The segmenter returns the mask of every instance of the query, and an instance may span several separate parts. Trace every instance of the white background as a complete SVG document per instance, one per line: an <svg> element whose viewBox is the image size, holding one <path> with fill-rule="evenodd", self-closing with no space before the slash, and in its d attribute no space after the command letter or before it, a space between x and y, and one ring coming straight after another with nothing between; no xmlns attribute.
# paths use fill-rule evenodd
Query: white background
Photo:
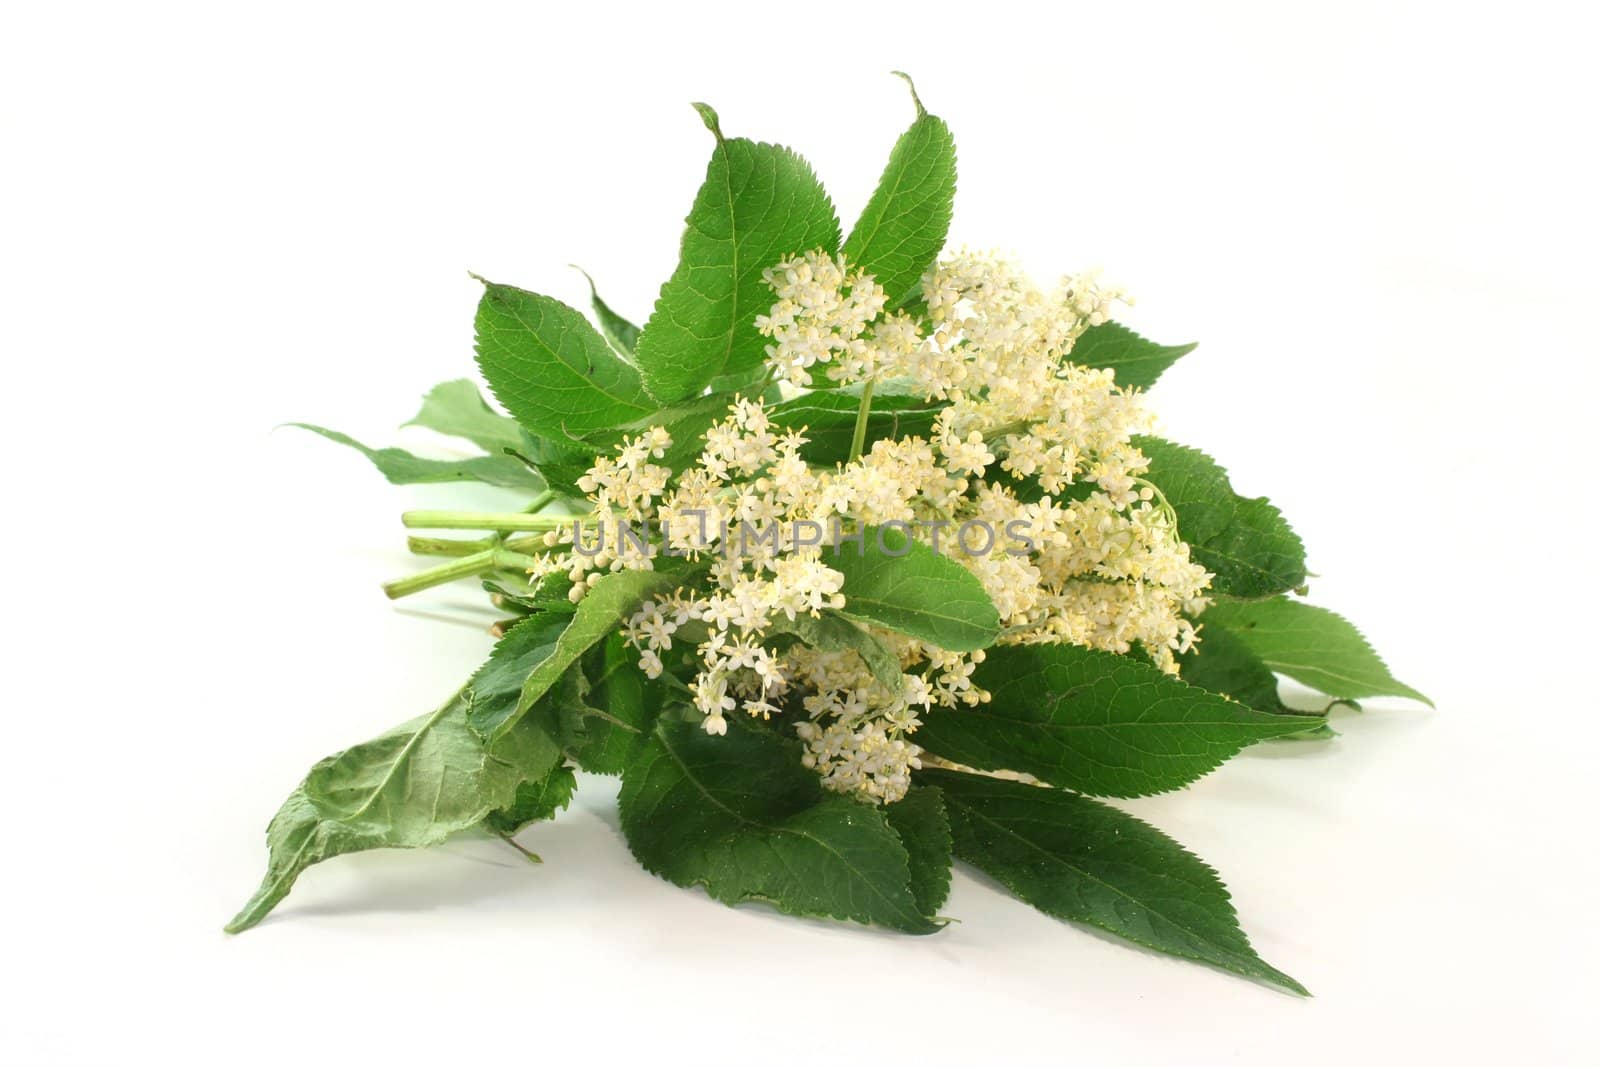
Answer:
<svg viewBox="0 0 1600 1067"><path fill-rule="evenodd" d="M1596 269L1595 34L1574 5L1019 5L987 4L477 5L9 5L0 23L0 301L6 620L0 1060L22 1064L388 1062L991 1063L1594 1061L1596 851L1593 824ZM1271 493L1311 546L1315 601L1348 613L1439 710L1376 700L1331 745L1260 747L1180 794L1128 804L1218 866L1260 951L1315 992L1308 1001L1118 945L1046 918L962 873L946 910L963 922L925 940L728 909L643 874L617 835L611 781L588 779L573 811L523 836L548 862L534 869L491 842L343 858L312 870L271 921L235 939L219 930L261 875L264 823L313 760L435 705L486 652L488 615L465 584L392 607L376 586L408 570L398 512L475 499L457 488L393 489L353 454L276 424L306 418L382 443L440 444L395 430L432 383L471 372L472 271L581 302L580 262L617 307L642 320L675 259L678 233L711 146L688 101L714 102L729 133L787 142L809 155L850 222L912 110L891 69L907 69L958 137L961 172L953 241L1013 249L1046 277L1100 263L1140 297L1128 322L1161 341L1203 341L1152 393L1170 434L1220 456L1244 491Z"/></svg>

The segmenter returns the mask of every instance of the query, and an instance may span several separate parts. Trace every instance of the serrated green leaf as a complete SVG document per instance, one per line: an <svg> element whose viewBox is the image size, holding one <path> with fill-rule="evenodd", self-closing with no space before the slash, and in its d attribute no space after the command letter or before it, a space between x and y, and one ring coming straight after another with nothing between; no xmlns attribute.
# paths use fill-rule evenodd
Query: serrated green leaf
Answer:
<svg viewBox="0 0 1600 1067"><path fill-rule="evenodd" d="M587 654L578 670L583 674L586 690L577 701L567 701L562 708L562 742L585 771L616 776L622 773L630 757L647 742L662 701L663 687L650 681L638 665L639 652L626 644L621 634L613 634Z"/></svg>
<svg viewBox="0 0 1600 1067"><path fill-rule="evenodd" d="M770 625L771 632L792 634L805 644L819 651L831 652L854 651L859 655L876 680L892 692L899 692L903 685L903 675L898 657L878 639L857 624L834 612L824 611L818 616L799 614L792 621L779 614Z"/></svg>
<svg viewBox="0 0 1600 1067"><path fill-rule="evenodd" d="M493 412L474 383L467 379L458 379L438 384L425 395L420 411L405 424L423 427L445 435L463 438L472 442L491 455L502 455L506 449L521 450L525 444L522 432L515 419Z"/></svg>
<svg viewBox="0 0 1600 1067"><path fill-rule="evenodd" d="M1291 711L1279 698L1278 678L1267 665L1235 636L1220 626L1206 626L1192 649L1178 657L1181 678L1190 684L1214 693L1223 694L1256 709L1276 713L1287 713Z"/></svg>
<svg viewBox="0 0 1600 1067"><path fill-rule="evenodd" d="M832 253L838 248L839 228L832 203L808 164L790 149L740 138L724 139L711 109L697 104L717 139L706 177L687 218L677 269L664 286L639 339L635 356L651 394L662 402L676 402L699 392L715 377L747 370L762 363L765 343L753 321L773 305L774 296L762 278L762 271L788 256L820 247Z"/></svg>
<svg viewBox="0 0 1600 1067"><path fill-rule="evenodd" d="M1301 715L1307 722L1307 730L1281 736L1277 741L1328 741L1339 736L1326 719L1327 708L1320 712L1302 711L1288 707L1280 698L1278 679L1270 667L1228 630L1219 626L1204 627L1201 639L1190 651L1178 657L1182 677L1189 683L1211 692L1224 694L1249 706L1267 712Z"/></svg>
<svg viewBox="0 0 1600 1067"><path fill-rule="evenodd" d="M945 759L979 769L1022 771L1057 786L1099 796L1135 797L1171 790L1195 781L1255 741L1311 729L1319 721L1299 715L1266 713L1192 686L1130 657L1068 645L1030 645L993 648L972 676L975 684L991 692L990 702L969 708L935 708L925 714L915 739L925 749Z"/></svg>
<svg viewBox="0 0 1600 1067"><path fill-rule="evenodd" d="M645 394L637 369L622 359L581 313L553 298L486 281L476 320L478 365L500 404L532 435L568 439L625 424L652 415L658 406Z"/></svg>
<svg viewBox="0 0 1600 1067"><path fill-rule="evenodd" d="M601 332L619 353L631 361L640 335L640 328L613 310L599 295L592 277L580 268L574 268L583 274L591 289L591 305Z"/></svg>
<svg viewBox="0 0 1600 1067"><path fill-rule="evenodd" d="M1001 882L1021 899L1051 916L1095 927L1157 951L1206 964L1306 995L1304 986L1260 958L1241 929L1226 889L1210 867L1160 831L1115 808L1076 794L956 772L928 770L917 777L942 789L957 856Z"/></svg>
<svg viewBox="0 0 1600 1067"><path fill-rule="evenodd" d="M957 562L912 539L906 531L896 526L865 527L861 547L849 542L839 545L836 552L823 553L823 562L844 575L845 615L908 635L950 651L969 651L987 647L1000 632L999 614L977 578Z"/></svg>
<svg viewBox="0 0 1600 1067"><path fill-rule="evenodd" d="M580 443L569 438L537 437L524 432L523 444L518 450L538 471L550 486L557 487L570 494L577 482L593 464L603 447Z"/></svg>
<svg viewBox="0 0 1600 1067"><path fill-rule="evenodd" d="M1158 438L1140 436L1133 441L1151 462L1146 477L1160 489L1177 514L1179 535L1190 545L1192 558L1215 574L1211 592L1243 598L1261 598L1302 586L1306 579L1304 545L1276 508L1264 498L1244 498L1235 493L1224 469L1203 452Z"/></svg>
<svg viewBox="0 0 1600 1067"><path fill-rule="evenodd" d="M292 427L304 429L364 454L391 484L421 484L457 481L475 481L502 487L524 489L543 489L546 484L541 475L511 456L478 456L444 460L419 457L405 450L393 447L374 449L340 432L307 423L288 423Z"/></svg>
<svg viewBox="0 0 1600 1067"><path fill-rule="evenodd" d="M570 623L570 616L554 613L539 612L526 617L510 629L497 643L494 656L475 673L464 691L468 722L483 735L492 736L495 727L508 723L515 717L523 686L530 673L550 658Z"/></svg>
<svg viewBox="0 0 1600 1067"><path fill-rule="evenodd" d="M475 702L468 715L474 728L487 737L500 737L512 728L587 650L619 628L624 618L652 595L677 587L684 579L656 571L625 570L605 575L590 589L570 616L533 616L514 627L503 641L515 641L516 658L507 660L506 670L514 669L519 695L516 701ZM488 680L497 687L509 684L509 676L498 673ZM473 683L475 695L483 681Z"/></svg>
<svg viewBox="0 0 1600 1067"><path fill-rule="evenodd" d="M949 895L953 855L951 832L941 793L933 786L913 784L904 798L884 807L890 826L899 837L909 856L910 885L919 910L926 916L934 917Z"/></svg>
<svg viewBox="0 0 1600 1067"><path fill-rule="evenodd" d="M798 744L733 723L725 736L711 737L696 725L661 720L652 737L625 769L619 801L622 827L631 849L645 868L679 886L704 885L712 897L730 904L761 899L790 914L838 918L916 933L931 933L940 928L921 913L910 887L910 859L882 811L838 795L824 796L817 775L801 766Z"/></svg>
<svg viewBox="0 0 1600 1067"><path fill-rule="evenodd" d="M917 100L918 117L896 143L878 185L841 249L849 264L870 272L889 297L889 307L895 307L911 293L944 245L951 220L956 181L956 158L953 138L944 121L926 112Z"/></svg>
<svg viewBox="0 0 1600 1067"><path fill-rule="evenodd" d="M260 888L225 929L235 933L256 925L288 894L299 875L311 865L342 854L378 848L414 848L432 845L483 821L492 812L513 803L522 783L544 777L561 757L550 736L530 722L488 745L468 726L465 689L432 713L319 762L284 804L268 828L269 866Z"/></svg>
<svg viewBox="0 0 1600 1067"><path fill-rule="evenodd" d="M491 830L504 836L512 836L532 823L551 819L562 810L568 807L576 788L575 774L570 767L559 763L540 779L523 782L518 786L511 804L506 807L490 813L485 819L485 823Z"/></svg>
<svg viewBox="0 0 1600 1067"><path fill-rule="evenodd" d="M1115 322L1107 322L1088 328L1075 342L1068 358L1071 362L1084 366L1113 370L1118 386L1145 388L1152 386L1162 373L1180 358L1196 348L1196 343L1172 346L1160 345Z"/></svg>
<svg viewBox="0 0 1600 1067"><path fill-rule="evenodd" d="M1334 612L1285 597L1253 602L1217 601L1201 616L1208 632L1216 628L1226 629L1269 667L1329 696L1345 700L1376 696L1405 696L1433 706L1431 701L1419 691L1397 680L1364 636L1351 623Z"/></svg>
<svg viewBox="0 0 1600 1067"><path fill-rule="evenodd" d="M786 429L803 430L809 442L801 448L801 454L808 462L823 465L846 462L849 456L860 400L858 388L809 392L770 406L769 416L773 425ZM872 443L880 439L902 439L909 436L930 436L933 424L944 405L929 403L918 397L903 395L875 395L869 415L863 452L870 451Z"/></svg>

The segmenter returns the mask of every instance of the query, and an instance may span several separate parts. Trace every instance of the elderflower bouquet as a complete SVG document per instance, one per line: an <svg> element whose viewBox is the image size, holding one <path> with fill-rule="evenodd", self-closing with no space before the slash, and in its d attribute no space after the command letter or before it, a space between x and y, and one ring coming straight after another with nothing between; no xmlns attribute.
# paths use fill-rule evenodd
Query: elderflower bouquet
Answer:
<svg viewBox="0 0 1600 1067"><path fill-rule="evenodd" d="M568 805L579 770L621 777L621 826L629 847L649 871L729 903L760 899L781 910L928 934L940 929L953 858L971 864L1047 914L1097 927L1147 947L1304 992L1254 952L1213 870L1159 831L1096 798L1137 797L1183 787L1258 740L1329 737L1326 714L1281 703L1276 676L1283 673L1337 701L1417 693L1396 680L1349 622L1299 599L1306 579L1303 545L1272 504L1235 493L1223 469L1203 452L1156 437L1143 391L1191 346L1158 346L1112 320L1123 293L1086 273L1042 289L1002 256L943 250L956 182L953 139L912 93L917 113L848 237L810 166L787 148L725 136L712 109L696 105L716 143L671 276L642 329L593 296L594 321L550 297L487 281L476 319L478 364L505 416L465 380L434 388L413 422L480 446L476 458L434 461L308 428L365 452L393 483L470 479L529 492L523 512L408 512L412 550L447 560L386 587L397 598L447 581L476 580L505 616L489 659L436 710L317 763L268 827L269 872L229 930L259 923L310 864L360 849L427 846L466 831L513 837Z"/></svg>

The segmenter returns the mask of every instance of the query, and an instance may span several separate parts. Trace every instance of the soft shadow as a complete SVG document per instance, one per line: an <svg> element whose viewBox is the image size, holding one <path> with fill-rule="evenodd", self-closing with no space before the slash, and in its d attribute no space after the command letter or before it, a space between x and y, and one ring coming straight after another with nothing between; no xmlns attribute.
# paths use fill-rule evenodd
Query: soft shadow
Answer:
<svg viewBox="0 0 1600 1067"><path fill-rule="evenodd" d="M503 613L461 605L449 611L404 607L397 607L394 612L407 617L439 622L465 627L477 631L486 631L494 623L505 617Z"/></svg>
<svg viewBox="0 0 1600 1067"><path fill-rule="evenodd" d="M1237 758L1248 760L1286 760L1291 759L1322 760L1348 755L1350 746L1370 736L1393 731L1408 732L1424 724L1428 716L1419 717L1414 712L1416 707L1408 702L1394 708L1368 700L1360 710L1339 701L1329 707L1327 697L1285 685L1283 696L1285 704L1296 710L1320 711L1326 707L1329 725L1337 732L1336 736L1316 739L1275 738L1247 747Z"/></svg>

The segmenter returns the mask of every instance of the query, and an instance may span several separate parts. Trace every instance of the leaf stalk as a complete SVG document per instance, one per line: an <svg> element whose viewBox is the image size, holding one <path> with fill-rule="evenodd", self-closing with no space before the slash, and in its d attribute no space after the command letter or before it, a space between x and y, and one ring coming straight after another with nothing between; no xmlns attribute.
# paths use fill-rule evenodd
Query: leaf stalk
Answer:
<svg viewBox="0 0 1600 1067"><path fill-rule="evenodd" d="M863 451L870 412L875 379L868 379L864 385L854 427L851 446L847 463L853 463L858 459Z"/></svg>

